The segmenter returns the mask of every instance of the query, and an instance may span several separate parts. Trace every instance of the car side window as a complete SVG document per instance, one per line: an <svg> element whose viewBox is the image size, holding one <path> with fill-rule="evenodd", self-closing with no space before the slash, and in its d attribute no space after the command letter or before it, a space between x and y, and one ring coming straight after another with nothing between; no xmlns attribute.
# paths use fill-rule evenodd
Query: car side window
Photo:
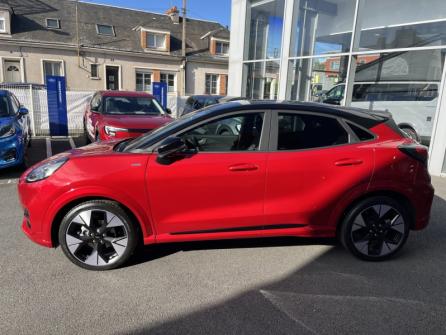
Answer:
<svg viewBox="0 0 446 335"><path fill-rule="evenodd" d="M327 147L349 143L349 134L341 124L334 118L315 115L288 113L279 113L278 120L278 139L277 150L300 150Z"/></svg>
<svg viewBox="0 0 446 335"><path fill-rule="evenodd" d="M20 105L17 100L13 95L10 95L10 99L12 107L13 113L17 113L20 107Z"/></svg>
<svg viewBox="0 0 446 335"><path fill-rule="evenodd" d="M371 140L375 138L375 136L371 134L371 133L360 127L350 122L347 122L348 125L355 134L360 141L366 141Z"/></svg>
<svg viewBox="0 0 446 335"><path fill-rule="evenodd" d="M263 125L264 113L246 113L242 114L233 115L206 123L184 133L180 137L191 147L198 149L199 152L223 152L246 151L255 151L259 150L261 134Z"/></svg>
<svg viewBox="0 0 446 335"><path fill-rule="evenodd" d="M101 101L101 96L98 94L94 96L91 101L91 108L92 110L96 110L99 111L99 109Z"/></svg>

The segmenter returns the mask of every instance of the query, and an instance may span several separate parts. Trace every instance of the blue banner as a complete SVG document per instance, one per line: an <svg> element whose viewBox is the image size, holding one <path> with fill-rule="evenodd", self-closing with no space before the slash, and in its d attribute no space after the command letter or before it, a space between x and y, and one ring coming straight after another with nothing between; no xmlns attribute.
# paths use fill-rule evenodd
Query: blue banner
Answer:
<svg viewBox="0 0 446 335"><path fill-rule="evenodd" d="M153 82L153 90L152 88L153 95L160 103L165 110L167 107L167 89L168 91L167 83L163 82Z"/></svg>
<svg viewBox="0 0 446 335"><path fill-rule="evenodd" d="M65 77L57 76L47 76L46 79L47 89L48 111L50 134L52 136L68 136L68 124L67 111L66 90L66 86Z"/></svg>

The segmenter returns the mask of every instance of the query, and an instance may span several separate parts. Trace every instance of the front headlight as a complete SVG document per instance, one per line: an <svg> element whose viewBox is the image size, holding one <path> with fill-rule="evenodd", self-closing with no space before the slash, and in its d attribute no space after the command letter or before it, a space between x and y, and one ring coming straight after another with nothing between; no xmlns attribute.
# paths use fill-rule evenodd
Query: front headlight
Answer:
<svg viewBox="0 0 446 335"><path fill-rule="evenodd" d="M14 135L16 131L15 132L15 128L13 124L9 124L11 125L4 126L1 128L0 129L0 137L8 137Z"/></svg>
<svg viewBox="0 0 446 335"><path fill-rule="evenodd" d="M47 178L53 174L55 172L64 164L68 161L68 157L61 157L47 162L39 166L32 170L31 171L26 177L26 182L30 183L33 182L39 181Z"/></svg>
<svg viewBox="0 0 446 335"><path fill-rule="evenodd" d="M119 128L110 126L105 126L104 129L107 135L111 136L115 136L116 134L116 132L128 132L128 129L123 128Z"/></svg>

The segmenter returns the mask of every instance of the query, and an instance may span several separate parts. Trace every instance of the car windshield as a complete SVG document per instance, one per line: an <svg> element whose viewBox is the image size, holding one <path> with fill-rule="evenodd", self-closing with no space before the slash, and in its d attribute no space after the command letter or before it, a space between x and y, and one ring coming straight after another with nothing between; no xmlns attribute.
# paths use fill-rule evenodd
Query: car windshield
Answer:
<svg viewBox="0 0 446 335"><path fill-rule="evenodd" d="M154 99L149 97L105 97L104 110L104 114L121 115L160 115L164 113L162 108L158 102Z"/></svg>
<svg viewBox="0 0 446 335"><path fill-rule="evenodd" d="M4 117L13 115L12 110L7 97L5 95L4 97L0 97L0 117Z"/></svg>
<svg viewBox="0 0 446 335"><path fill-rule="evenodd" d="M209 109L208 108L186 114L179 118L158 128L157 128L152 131L125 143L125 147L121 147L120 151L129 151L133 150L138 149L142 146L147 147L154 143L161 138L165 134L167 134L176 129L180 129L184 125L188 124L198 118L202 116Z"/></svg>

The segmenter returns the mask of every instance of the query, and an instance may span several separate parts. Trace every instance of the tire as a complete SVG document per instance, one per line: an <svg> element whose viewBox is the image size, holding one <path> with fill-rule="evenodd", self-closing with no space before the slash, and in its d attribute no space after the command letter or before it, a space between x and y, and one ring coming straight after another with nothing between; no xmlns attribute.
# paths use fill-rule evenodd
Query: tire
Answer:
<svg viewBox="0 0 446 335"><path fill-rule="evenodd" d="M420 142L420 138L417 133L413 128L409 127L401 127L400 129L405 133L412 139L418 142Z"/></svg>
<svg viewBox="0 0 446 335"><path fill-rule="evenodd" d="M343 246L358 258L369 261L380 261L385 260L393 256L403 247L407 240L409 233L412 218L407 208L400 202L390 197L384 196L376 196L361 201L352 208L347 214L342 223L339 236Z"/></svg>
<svg viewBox="0 0 446 335"><path fill-rule="evenodd" d="M122 265L130 258L134 251L137 244L137 230L133 223L125 212L118 203L106 200L91 200L83 203L73 208L66 214L61 223L58 234L59 242L64 253L69 260L75 264L85 269L99 271L114 269Z"/></svg>

